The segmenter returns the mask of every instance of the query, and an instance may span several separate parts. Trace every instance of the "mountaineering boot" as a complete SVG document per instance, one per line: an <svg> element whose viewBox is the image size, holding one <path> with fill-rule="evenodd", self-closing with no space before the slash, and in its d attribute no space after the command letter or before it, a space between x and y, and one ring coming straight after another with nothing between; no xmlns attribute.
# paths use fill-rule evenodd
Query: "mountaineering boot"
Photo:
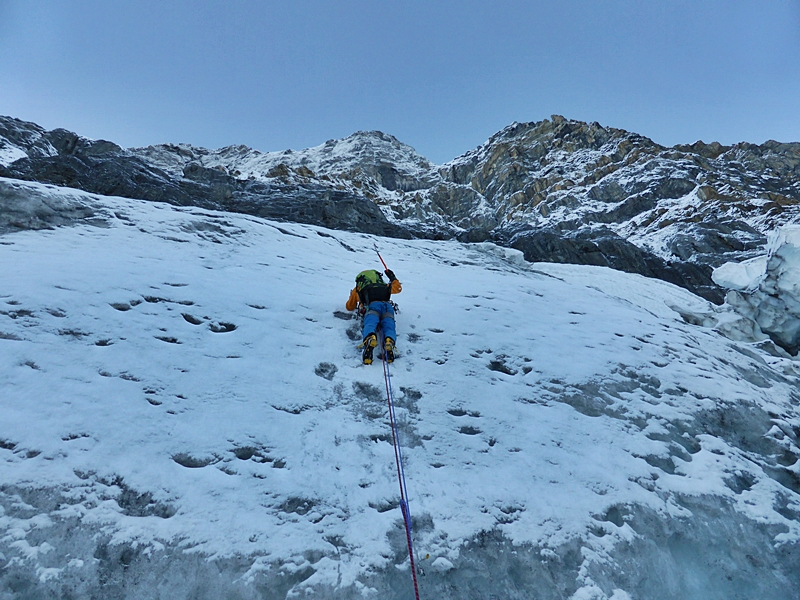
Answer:
<svg viewBox="0 0 800 600"><path fill-rule="evenodd" d="M362 357L363 363L368 365L373 362L373 350L377 345L377 338L374 333L367 336L364 340L362 344L364 348Z"/></svg>
<svg viewBox="0 0 800 600"><path fill-rule="evenodd" d="M395 357L394 354L394 346L395 348L394 340L390 337L385 338L384 351L385 360L389 363L393 363Z"/></svg>

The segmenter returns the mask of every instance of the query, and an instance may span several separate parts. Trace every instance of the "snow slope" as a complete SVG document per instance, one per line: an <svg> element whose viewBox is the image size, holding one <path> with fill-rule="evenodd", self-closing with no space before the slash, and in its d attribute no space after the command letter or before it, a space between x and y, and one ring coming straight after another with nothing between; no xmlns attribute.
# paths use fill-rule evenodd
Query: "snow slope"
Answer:
<svg viewBox="0 0 800 600"><path fill-rule="evenodd" d="M686 315L714 311L701 298L660 281L595 267L525 263L517 252L486 244L396 240L104 196L3 179L1 184L40 202L91 211L91 223L0 235L0 556L0 597L193 597L286 598L312 592L319 598L412 598L380 365L359 365L357 324L342 311L354 276L361 269L378 267L373 241L403 283L397 359L392 371L398 406L424 598L785 598L798 589L800 524L798 365L686 321Z"/></svg>

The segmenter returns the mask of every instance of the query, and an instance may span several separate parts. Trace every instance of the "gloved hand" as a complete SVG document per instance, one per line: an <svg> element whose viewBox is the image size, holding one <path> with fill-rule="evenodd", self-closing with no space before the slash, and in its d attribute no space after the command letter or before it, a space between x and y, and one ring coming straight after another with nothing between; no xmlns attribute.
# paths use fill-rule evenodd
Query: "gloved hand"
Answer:
<svg viewBox="0 0 800 600"><path fill-rule="evenodd" d="M395 274L390 269L386 269L385 272L385 273L388 277L390 282L392 282L396 280Z"/></svg>

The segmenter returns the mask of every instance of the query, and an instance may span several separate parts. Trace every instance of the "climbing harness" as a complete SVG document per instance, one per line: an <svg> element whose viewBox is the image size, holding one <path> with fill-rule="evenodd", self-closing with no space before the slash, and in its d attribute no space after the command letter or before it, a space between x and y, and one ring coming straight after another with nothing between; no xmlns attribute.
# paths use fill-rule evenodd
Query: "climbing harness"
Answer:
<svg viewBox="0 0 800 600"><path fill-rule="evenodd" d="M404 522L413 583L416 600L420 600L412 538L411 516L408 501L408 497L398 431L389 364L386 359L385 349L382 362L383 366L392 435L400 493L400 505ZM381 348L385 348L385 339L382 331L379 327Z"/></svg>

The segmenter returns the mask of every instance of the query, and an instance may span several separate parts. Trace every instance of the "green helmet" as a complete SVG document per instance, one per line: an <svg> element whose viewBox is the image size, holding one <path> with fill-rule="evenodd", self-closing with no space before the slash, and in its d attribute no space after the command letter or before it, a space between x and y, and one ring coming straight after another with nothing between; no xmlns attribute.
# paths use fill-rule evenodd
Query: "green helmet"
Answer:
<svg viewBox="0 0 800 600"><path fill-rule="evenodd" d="M362 291L365 287L370 285L381 284L385 285L381 273L375 270L366 270L361 272L357 275L355 281L356 281L358 292Z"/></svg>

